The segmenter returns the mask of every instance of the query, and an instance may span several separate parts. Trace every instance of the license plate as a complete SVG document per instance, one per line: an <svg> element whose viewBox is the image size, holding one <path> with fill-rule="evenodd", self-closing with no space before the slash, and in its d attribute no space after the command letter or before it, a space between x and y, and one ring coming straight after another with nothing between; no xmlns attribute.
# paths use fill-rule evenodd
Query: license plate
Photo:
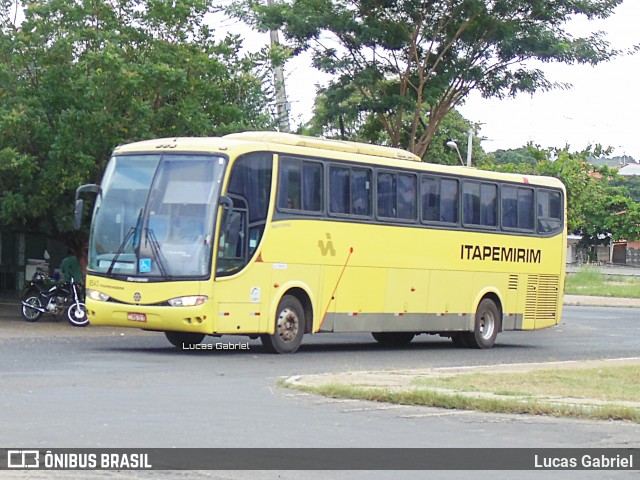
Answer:
<svg viewBox="0 0 640 480"><path fill-rule="evenodd" d="M129 321L140 322L145 322L147 321L146 314L129 312L128 315L128 319Z"/></svg>

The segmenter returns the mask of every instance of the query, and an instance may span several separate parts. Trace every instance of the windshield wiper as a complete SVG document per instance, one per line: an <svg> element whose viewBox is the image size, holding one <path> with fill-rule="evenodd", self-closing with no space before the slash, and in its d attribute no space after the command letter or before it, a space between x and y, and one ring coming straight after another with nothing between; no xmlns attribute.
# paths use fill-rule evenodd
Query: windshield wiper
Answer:
<svg viewBox="0 0 640 480"><path fill-rule="evenodd" d="M156 237L152 229L147 227L145 230L146 235L145 236L146 241L151 245L151 249L158 266L158 268L163 276L168 279L172 278L170 274L168 274L165 260Z"/></svg>
<svg viewBox="0 0 640 480"><path fill-rule="evenodd" d="M127 234L118 248L111 262L107 271L107 275L111 275L114 267L116 264L119 257L124 251L129 241L140 228L141 224L143 209L141 209L135 226L131 228ZM134 237L134 243L136 241Z"/></svg>
<svg viewBox="0 0 640 480"><path fill-rule="evenodd" d="M135 231L136 231L136 227L132 227L125 237L122 243L121 243L112 260L107 271L107 275L111 275L111 274L119 256L122 254L127 244L132 237Z"/></svg>

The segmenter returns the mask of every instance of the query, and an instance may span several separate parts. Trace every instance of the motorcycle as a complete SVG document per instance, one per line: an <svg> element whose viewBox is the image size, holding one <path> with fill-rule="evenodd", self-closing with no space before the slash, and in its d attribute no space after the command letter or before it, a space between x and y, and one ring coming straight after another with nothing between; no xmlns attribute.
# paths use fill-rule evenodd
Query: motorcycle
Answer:
<svg viewBox="0 0 640 480"><path fill-rule="evenodd" d="M58 316L66 313L67 319L71 325L79 327L87 326L89 322L80 286L72 278L70 282L56 283L47 279L39 269L30 281L24 288L20 296L22 305L21 315L26 321L35 322L45 313Z"/></svg>

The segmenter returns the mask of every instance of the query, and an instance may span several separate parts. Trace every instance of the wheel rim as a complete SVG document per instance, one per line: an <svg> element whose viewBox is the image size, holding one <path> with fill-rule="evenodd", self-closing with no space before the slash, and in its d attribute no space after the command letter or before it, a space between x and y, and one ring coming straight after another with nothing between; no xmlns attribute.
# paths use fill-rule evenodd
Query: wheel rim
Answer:
<svg viewBox="0 0 640 480"><path fill-rule="evenodd" d="M85 310L82 305L72 305L69 311L69 315L68 316L71 321L76 324L83 324L88 321Z"/></svg>
<svg viewBox="0 0 640 480"><path fill-rule="evenodd" d="M40 313L36 308L33 308L23 305L22 310L25 318L29 319L33 319L37 318ZM40 301L36 297L32 297L24 301L27 303L36 307L40 307Z"/></svg>
<svg viewBox="0 0 640 480"><path fill-rule="evenodd" d="M299 318L295 311L289 308L285 308L279 313L277 324L277 332L280 338L285 342L291 342L296 338L299 328Z"/></svg>
<svg viewBox="0 0 640 480"><path fill-rule="evenodd" d="M495 327L495 317L491 311L487 310L482 315L480 319L479 326L479 331L482 338L486 340L490 339L493 335Z"/></svg>

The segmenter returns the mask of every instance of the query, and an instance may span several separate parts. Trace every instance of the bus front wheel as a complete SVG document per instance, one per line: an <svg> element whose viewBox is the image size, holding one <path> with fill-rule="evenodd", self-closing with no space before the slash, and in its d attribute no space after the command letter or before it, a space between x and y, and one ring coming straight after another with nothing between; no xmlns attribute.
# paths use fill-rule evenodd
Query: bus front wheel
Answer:
<svg viewBox="0 0 640 480"><path fill-rule="evenodd" d="M303 306L297 298L291 295L285 295L281 300L276 311L275 328L274 334L270 334L261 335L261 341L266 350L272 353L278 353L283 354L296 352L301 344L303 336L305 332L305 316Z"/></svg>
<svg viewBox="0 0 640 480"><path fill-rule="evenodd" d="M189 346L199 344L204 340L206 334L191 332L186 332L166 331L165 335L167 339L171 344L177 348L182 349L189 349Z"/></svg>
<svg viewBox="0 0 640 480"><path fill-rule="evenodd" d="M479 304L475 317L475 326L474 331L466 334L465 345L471 348L485 349L493 347L498 333L501 328L501 322L498 308L491 299L485 298Z"/></svg>

